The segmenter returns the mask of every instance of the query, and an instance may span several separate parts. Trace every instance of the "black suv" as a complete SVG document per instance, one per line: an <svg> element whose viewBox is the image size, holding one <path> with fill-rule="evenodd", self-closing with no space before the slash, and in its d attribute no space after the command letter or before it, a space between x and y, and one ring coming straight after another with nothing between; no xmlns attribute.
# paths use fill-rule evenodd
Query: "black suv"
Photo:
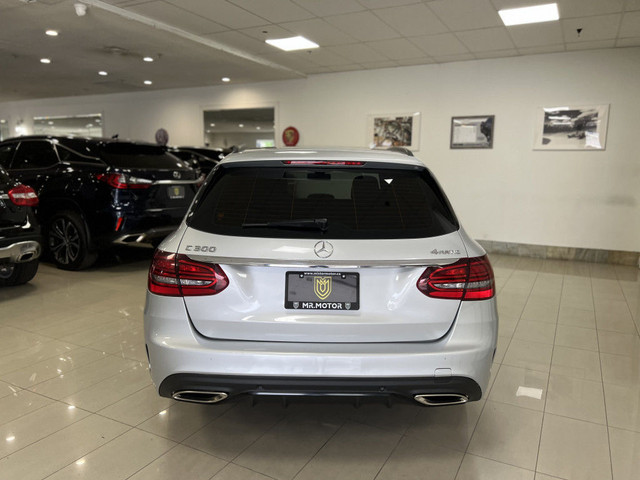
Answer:
<svg viewBox="0 0 640 480"><path fill-rule="evenodd" d="M202 179L199 172L157 145L113 139L41 136L28 136L6 140L0 144L0 166L4 166L19 181L34 188L41 202L36 213L42 224L46 247L53 261L59 268L74 270L85 268L94 263L100 250L114 244L128 244L157 243L178 227Z"/></svg>
<svg viewBox="0 0 640 480"><path fill-rule="evenodd" d="M0 167L0 286L7 286L24 284L32 279L37 272L41 247L40 229L31 208L38 204L38 197L32 188L21 184L10 178L6 171Z"/></svg>

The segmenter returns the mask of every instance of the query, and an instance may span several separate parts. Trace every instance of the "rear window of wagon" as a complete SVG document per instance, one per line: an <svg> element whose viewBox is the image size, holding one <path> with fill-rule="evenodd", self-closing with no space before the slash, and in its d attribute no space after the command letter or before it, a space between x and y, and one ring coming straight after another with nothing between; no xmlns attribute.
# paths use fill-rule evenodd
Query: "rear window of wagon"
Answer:
<svg viewBox="0 0 640 480"><path fill-rule="evenodd" d="M401 169L396 165L378 164L354 167L344 166L271 166L257 166L220 165L204 189L200 192L187 221L190 227L209 233L234 236L284 238L317 238L321 236L337 239L425 238L447 234L457 230L459 225L447 200L437 183L426 168L410 166ZM309 221L326 218L326 230L322 231L316 228L271 227L263 224L283 222Z"/></svg>

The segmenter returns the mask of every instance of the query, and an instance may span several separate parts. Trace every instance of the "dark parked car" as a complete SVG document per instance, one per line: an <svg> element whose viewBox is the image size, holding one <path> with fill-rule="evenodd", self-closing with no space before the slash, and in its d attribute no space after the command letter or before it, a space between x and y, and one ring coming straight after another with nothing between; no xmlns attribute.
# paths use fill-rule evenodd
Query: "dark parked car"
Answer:
<svg viewBox="0 0 640 480"><path fill-rule="evenodd" d="M38 204L38 197L32 188L21 184L12 179L4 169L0 168L0 286L20 285L30 281L37 272L41 247L40 229L31 208Z"/></svg>
<svg viewBox="0 0 640 480"><path fill-rule="evenodd" d="M225 155L220 151L219 152L214 150L207 155L198 152L187 148L179 147L167 147L167 152L181 159L194 169L198 169L206 176L219 162Z"/></svg>
<svg viewBox="0 0 640 480"><path fill-rule="evenodd" d="M201 181L199 173L160 146L114 139L38 136L11 139L0 143L0 164L21 182L34 188L40 200L37 215L43 227L46 248L55 264L60 268L74 270L85 268L94 263L100 250L114 244L157 243L178 227Z"/></svg>

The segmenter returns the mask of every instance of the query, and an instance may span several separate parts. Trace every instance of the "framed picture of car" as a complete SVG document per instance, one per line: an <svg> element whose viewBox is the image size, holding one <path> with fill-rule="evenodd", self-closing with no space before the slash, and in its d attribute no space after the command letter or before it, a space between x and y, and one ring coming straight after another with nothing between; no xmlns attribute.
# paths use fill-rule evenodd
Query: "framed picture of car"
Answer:
<svg viewBox="0 0 640 480"><path fill-rule="evenodd" d="M534 150L604 150L606 145L606 138L609 108L608 104L601 105L564 106L550 107L542 107L538 109L535 130Z"/></svg>
<svg viewBox="0 0 640 480"><path fill-rule="evenodd" d="M374 114L368 115L367 134L367 144L369 148L386 149L393 147L403 147L415 151L419 151L420 116L420 112L412 113L384 114Z"/></svg>
<svg viewBox="0 0 640 480"><path fill-rule="evenodd" d="M480 148L493 148L493 142L495 115L482 115L480 116L452 117L451 126L450 149Z"/></svg>

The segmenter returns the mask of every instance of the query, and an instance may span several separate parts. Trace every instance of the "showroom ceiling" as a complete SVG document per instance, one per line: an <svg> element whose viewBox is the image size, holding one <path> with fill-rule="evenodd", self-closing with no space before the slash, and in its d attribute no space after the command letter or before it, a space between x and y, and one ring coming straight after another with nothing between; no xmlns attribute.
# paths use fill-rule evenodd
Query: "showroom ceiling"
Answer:
<svg viewBox="0 0 640 480"><path fill-rule="evenodd" d="M505 28L498 15L498 9L546 3L552 0L142 0L0 0L0 102L23 99L139 91L223 84L221 77L229 77L234 84L300 78L313 74L439 63L588 49L640 46L640 0L558 0L561 21ZM265 43L264 39L294 36L302 35L320 44L320 49L284 53ZM78 16L73 4L87 4L86 15ZM46 29L58 30L58 37L45 36ZM49 64L39 63L42 58L51 59ZM153 58L154 62L143 62L145 56Z"/></svg>

